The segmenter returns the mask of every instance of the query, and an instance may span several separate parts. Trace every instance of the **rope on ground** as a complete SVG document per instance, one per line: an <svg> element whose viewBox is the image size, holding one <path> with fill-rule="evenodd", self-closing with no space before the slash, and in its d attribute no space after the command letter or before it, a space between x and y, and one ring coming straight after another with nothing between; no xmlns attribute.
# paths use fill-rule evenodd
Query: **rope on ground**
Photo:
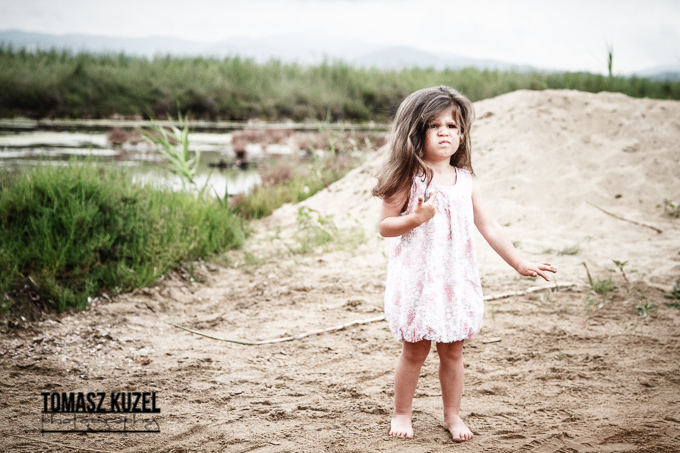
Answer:
<svg viewBox="0 0 680 453"><path fill-rule="evenodd" d="M642 223L622 217L607 211L591 202L587 202L606 214L617 219L621 220L640 226L652 229L659 234L661 234L662 230L650 225Z"/></svg>
<svg viewBox="0 0 680 453"><path fill-rule="evenodd" d="M370 319L353 321L348 323L333 327L281 338L252 342L241 340L227 339L214 336L197 331L172 323L168 322L169 325L203 337L215 340L244 345L259 345L279 343L301 339L307 337L345 329L345 328L357 325L362 325L385 320L385 316L381 315ZM523 291L516 291L490 296L483 297L485 301L491 300L495 300L523 295L539 291L552 290L577 286L577 283L563 283L547 286L539 286L531 287Z"/></svg>
<svg viewBox="0 0 680 453"><path fill-rule="evenodd" d="M372 323L372 322L381 321L385 319L385 315L365 320L358 320L341 325L320 330L304 333L298 335L275 339L252 342L244 341L240 340L226 339L212 336L171 323L167 323L173 326L198 335L215 340L229 342L244 345L259 345L277 343L296 340L310 336L317 335L329 332L341 330L351 326Z"/></svg>

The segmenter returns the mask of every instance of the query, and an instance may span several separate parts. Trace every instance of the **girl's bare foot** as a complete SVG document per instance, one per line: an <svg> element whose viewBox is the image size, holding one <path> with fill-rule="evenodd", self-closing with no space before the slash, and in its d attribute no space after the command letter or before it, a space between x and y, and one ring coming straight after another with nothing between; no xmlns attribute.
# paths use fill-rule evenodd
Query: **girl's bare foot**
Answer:
<svg viewBox="0 0 680 453"><path fill-rule="evenodd" d="M451 434L454 441L459 442L467 441L473 438L473 434L458 415L454 415L447 417L445 417L444 426Z"/></svg>
<svg viewBox="0 0 680 453"><path fill-rule="evenodd" d="M391 429L388 435L399 437L413 438L413 432L411 418L409 415L394 415L391 421Z"/></svg>

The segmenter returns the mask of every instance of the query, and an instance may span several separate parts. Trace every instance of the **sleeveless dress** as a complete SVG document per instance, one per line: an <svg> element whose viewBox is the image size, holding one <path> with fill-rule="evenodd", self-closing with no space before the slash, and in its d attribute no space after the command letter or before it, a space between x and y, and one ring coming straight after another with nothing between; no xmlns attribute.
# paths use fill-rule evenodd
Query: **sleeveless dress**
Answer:
<svg viewBox="0 0 680 453"><path fill-rule="evenodd" d="M456 168L456 184L452 186L443 186L431 183L428 189L428 194L435 190L439 192L435 200L436 213L433 218L405 234L391 239L385 297L385 315L393 335L398 341L415 342L422 340L449 343L471 338L480 331L483 317L483 298L472 234L474 225L472 201L472 176L469 171ZM424 196L427 184L424 176L416 176L412 185L407 209L399 215L413 213L419 196Z"/></svg>

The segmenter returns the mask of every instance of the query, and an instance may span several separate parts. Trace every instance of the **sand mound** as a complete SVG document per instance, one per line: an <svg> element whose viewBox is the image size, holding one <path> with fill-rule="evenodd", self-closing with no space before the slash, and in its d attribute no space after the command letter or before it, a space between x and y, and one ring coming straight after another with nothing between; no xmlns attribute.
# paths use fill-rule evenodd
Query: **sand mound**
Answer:
<svg viewBox="0 0 680 453"><path fill-rule="evenodd" d="M524 255L532 259L548 260L559 267L561 280L583 280L586 272L581 263L585 261L598 277L604 277L613 260L628 261L627 270L638 270L647 283L667 288L680 277L680 220L670 217L658 206L666 198L680 202L680 102L630 98L622 94L608 93L595 94L563 90L519 91L475 103L477 118L473 131L473 164L487 204ZM301 204L333 216L340 225L347 225L347 214L357 219L370 231L375 232L380 201L372 198L370 190L375 183L374 174L381 157L377 155L342 179ZM485 284L499 286L518 277L478 235L477 247L481 275ZM276 223L293 223L296 207L285 206L274 215ZM622 217L657 227L662 233L616 219L597 209L593 204ZM579 251L574 255L559 255L568 248Z"/></svg>

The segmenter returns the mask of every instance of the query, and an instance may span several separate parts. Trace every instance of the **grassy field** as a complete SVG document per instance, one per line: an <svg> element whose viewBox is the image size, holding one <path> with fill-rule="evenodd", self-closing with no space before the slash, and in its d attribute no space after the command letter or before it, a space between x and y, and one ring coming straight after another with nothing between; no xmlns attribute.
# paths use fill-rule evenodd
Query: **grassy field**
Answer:
<svg viewBox="0 0 680 453"><path fill-rule="evenodd" d="M402 98L417 89L442 84L455 87L474 101L521 89L574 89L591 92L614 91L637 97L680 99L680 82L656 81L633 77L610 77L587 73L528 73L470 70L407 69L396 71L355 68L338 61L307 67L273 61L259 65L251 60L236 58L225 59L161 57L149 59L118 54L106 55L57 51L28 52L0 47L0 117L26 116L31 117L104 118L116 115L151 117L176 116L178 102L184 112L198 118L232 120L262 119L325 120L329 114L332 121L388 121Z"/></svg>

